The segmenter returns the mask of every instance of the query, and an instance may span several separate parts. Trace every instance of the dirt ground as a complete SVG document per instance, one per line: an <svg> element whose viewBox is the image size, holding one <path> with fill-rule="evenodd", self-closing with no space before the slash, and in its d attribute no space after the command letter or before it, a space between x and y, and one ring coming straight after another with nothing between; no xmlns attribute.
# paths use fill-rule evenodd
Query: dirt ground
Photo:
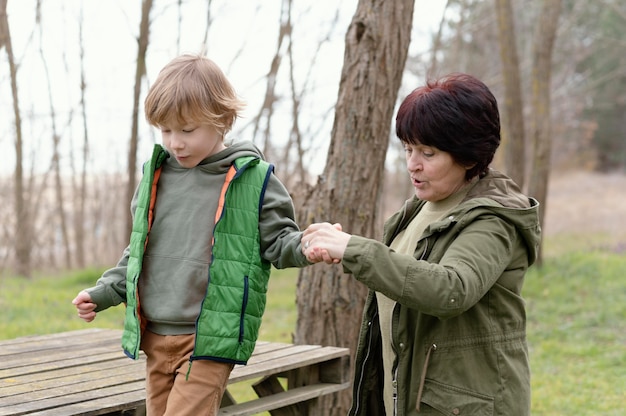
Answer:
<svg viewBox="0 0 626 416"><path fill-rule="evenodd" d="M604 233L617 239L626 238L626 174L603 174L584 172L555 175L551 178L548 189L548 199L546 203L546 215L543 232L547 235L565 234Z"/></svg>

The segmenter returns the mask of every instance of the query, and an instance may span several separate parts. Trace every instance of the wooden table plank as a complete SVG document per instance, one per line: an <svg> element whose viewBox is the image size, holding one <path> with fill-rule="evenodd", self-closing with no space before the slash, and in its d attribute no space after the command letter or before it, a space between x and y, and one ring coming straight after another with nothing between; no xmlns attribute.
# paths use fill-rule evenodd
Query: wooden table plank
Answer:
<svg viewBox="0 0 626 416"><path fill-rule="evenodd" d="M110 409L116 407L131 408L136 405L134 401L125 405L121 395L128 394L143 401L145 397L145 385L144 381L136 381L136 382L124 384L117 384L95 390L78 391L70 394L33 401L26 401L18 404L14 404L0 407L0 416L10 416L30 414L34 412L40 412L44 410L54 409L63 406L66 412L65 415L70 415L66 408L70 405L82 403L81 407L97 410L101 407ZM99 403L95 406L93 402Z"/></svg>
<svg viewBox="0 0 626 416"><path fill-rule="evenodd" d="M30 416L51 416L86 415L93 416L104 415L125 410L132 410L143 405L145 394L143 389L135 391L123 392L115 395L113 399L111 397L97 398L88 401L73 403L59 407L33 412L26 413Z"/></svg>
<svg viewBox="0 0 626 416"><path fill-rule="evenodd" d="M82 356L75 355L71 358L53 361L46 361L38 363L33 363L23 360L19 366L12 364L11 368L0 368L0 381L6 378L14 377L20 375L39 373L50 371L60 367L68 367L89 365L95 363L116 360L122 358L131 361L125 356L118 351L116 352L107 352L99 354ZM4 367L4 362L0 366Z"/></svg>
<svg viewBox="0 0 626 416"><path fill-rule="evenodd" d="M25 384L20 384L4 388L0 392L3 405L19 403L29 400L42 400L42 399L62 396L78 392L104 388L108 386L129 383L137 381L143 381L145 377L145 372L136 370L131 367L121 367L116 369L99 371L57 378L50 380Z"/></svg>
<svg viewBox="0 0 626 416"><path fill-rule="evenodd" d="M145 368L143 364L133 363L125 357L121 358L116 357L116 359L100 361L101 362L86 363L85 365L54 368L47 371L24 374L19 372L13 376L0 379L0 397L3 397L3 388L21 384L26 384L45 381L52 380L62 377L80 374L87 374L95 371L106 370L116 370L121 367L126 367L130 365L137 367L137 371L145 372Z"/></svg>
<svg viewBox="0 0 626 416"><path fill-rule="evenodd" d="M118 344L121 336L121 330L88 329L89 330L68 331L68 332L31 336L27 336L9 340L1 340L0 358L6 355L11 355L17 352L22 353L37 351L53 350L62 346L80 348L80 345L90 344L103 341L108 342L117 340Z"/></svg>
<svg viewBox="0 0 626 416"><path fill-rule="evenodd" d="M340 348L332 347L318 347L316 348L300 351L287 355L275 355L272 360L267 360L245 366L238 366L233 369L230 380L236 382L272 374L281 373L286 371L304 367L318 363L341 357L346 355L345 350Z"/></svg>
<svg viewBox="0 0 626 416"><path fill-rule="evenodd" d="M272 410L313 399L323 395L343 390L348 387L350 383L338 384L327 384L322 383L318 384L300 387L260 398L247 402L221 408L219 412L219 416L245 416L254 415L266 411Z"/></svg>

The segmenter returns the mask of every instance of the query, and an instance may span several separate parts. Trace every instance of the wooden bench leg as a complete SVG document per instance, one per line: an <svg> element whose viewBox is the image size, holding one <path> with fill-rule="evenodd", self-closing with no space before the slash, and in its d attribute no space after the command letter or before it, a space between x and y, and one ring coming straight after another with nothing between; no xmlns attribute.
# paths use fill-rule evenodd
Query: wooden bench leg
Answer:
<svg viewBox="0 0 626 416"><path fill-rule="evenodd" d="M253 388L259 397L263 397L268 396L282 392L286 391L285 390L276 376L272 375L264 378L252 385ZM303 414L297 405L291 405L269 411L270 415L275 416L298 416Z"/></svg>
<svg viewBox="0 0 626 416"><path fill-rule="evenodd" d="M236 404L236 401L230 392L226 389L223 396L221 401L220 408L223 407L234 405Z"/></svg>
<svg viewBox="0 0 626 416"><path fill-rule="evenodd" d="M146 410L145 403L144 405L140 405L133 409L124 410L112 412L110 413L106 413L105 416L146 416Z"/></svg>

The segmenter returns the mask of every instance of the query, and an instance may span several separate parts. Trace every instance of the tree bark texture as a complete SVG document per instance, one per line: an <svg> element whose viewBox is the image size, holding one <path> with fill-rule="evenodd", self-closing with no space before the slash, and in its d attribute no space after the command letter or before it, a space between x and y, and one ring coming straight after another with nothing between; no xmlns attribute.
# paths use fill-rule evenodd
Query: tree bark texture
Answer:
<svg viewBox="0 0 626 416"><path fill-rule="evenodd" d="M533 136L533 148L534 154L532 160L533 164L529 186L529 195L539 200L541 204L539 211L540 223L543 227L544 222L547 198L551 153L551 89L552 57L561 6L561 0L544 0L539 18L534 44L532 79L532 96L534 119L532 132ZM541 248L537 264L542 265Z"/></svg>
<svg viewBox="0 0 626 416"><path fill-rule="evenodd" d="M379 239L382 230L376 230L379 199L381 195L386 154L390 135L390 125L406 61L411 31L414 2L410 0L360 0L345 38L345 52L334 122L325 170L314 187L304 193L298 214L302 227L314 222L341 223L345 232ZM297 294L298 315L295 342L348 347L354 356L367 288L348 275L344 274L340 265L318 264L301 270L298 281ZM321 415L345 415L349 407L351 392L346 391L323 401Z"/></svg>
<svg viewBox="0 0 626 416"><path fill-rule="evenodd" d="M498 29L498 35L502 65L502 74L504 82L504 124L505 128L502 135L505 164L507 174L522 188L524 184L525 136L523 112L523 106L520 69L517 48L512 4L510 0L495 0Z"/></svg>

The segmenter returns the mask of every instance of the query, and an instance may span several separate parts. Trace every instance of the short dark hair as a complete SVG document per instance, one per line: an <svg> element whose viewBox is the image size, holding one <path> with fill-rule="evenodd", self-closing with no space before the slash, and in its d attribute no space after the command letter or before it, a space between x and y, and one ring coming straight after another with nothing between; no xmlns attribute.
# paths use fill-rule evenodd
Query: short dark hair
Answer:
<svg viewBox="0 0 626 416"><path fill-rule="evenodd" d="M414 90L401 103L396 118L396 134L402 142L412 144L421 144L434 147L450 154L456 162L464 166L474 166L466 172L466 179L486 175L500 142L500 118L496 99L484 83L471 75L460 73L453 73L434 80L429 80L425 85Z"/></svg>

